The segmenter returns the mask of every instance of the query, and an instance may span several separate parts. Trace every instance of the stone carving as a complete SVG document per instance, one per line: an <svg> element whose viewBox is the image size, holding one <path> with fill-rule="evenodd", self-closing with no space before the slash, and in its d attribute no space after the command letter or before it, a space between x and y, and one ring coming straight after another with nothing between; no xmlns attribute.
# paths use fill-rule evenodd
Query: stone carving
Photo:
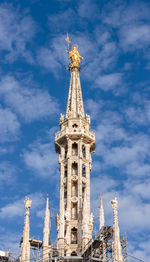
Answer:
<svg viewBox="0 0 150 262"><path fill-rule="evenodd" d="M61 112L60 117L60 124L62 124L64 120L64 116Z"/></svg>

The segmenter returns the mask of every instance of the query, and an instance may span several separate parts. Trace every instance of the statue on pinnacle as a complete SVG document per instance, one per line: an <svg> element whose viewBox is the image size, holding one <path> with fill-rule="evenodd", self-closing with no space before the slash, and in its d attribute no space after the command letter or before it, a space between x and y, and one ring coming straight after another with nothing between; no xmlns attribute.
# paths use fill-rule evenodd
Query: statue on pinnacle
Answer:
<svg viewBox="0 0 150 262"><path fill-rule="evenodd" d="M76 68L80 69L80 65L81 59L85 59L79 54L77 45L73 45L72 48L72 50L70 50L69 46L70 42L68 34L67 37L65 40L67 41L68 45L68 50L66 51L69 55L69 58L71 62L69 68L71 69L76 67Z"/></svg>

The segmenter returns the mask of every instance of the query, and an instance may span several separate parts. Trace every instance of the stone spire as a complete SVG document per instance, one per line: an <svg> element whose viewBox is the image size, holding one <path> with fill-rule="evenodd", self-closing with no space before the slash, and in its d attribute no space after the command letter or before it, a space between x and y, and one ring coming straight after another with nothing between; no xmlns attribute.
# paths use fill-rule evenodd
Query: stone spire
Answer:
<svg viewBox="0 0 150 262"><path fill-rule="evenodd" d="M118 211L117 213L118 203L117 198L113 198L115 199L111 200L111 204L113 209L113 242L112 246L113 256L113 262L123 262L122 250L121 246L120 237L120 232L118 224Z"/></svg>
<svg viewBox="0 0 150 262"><path fill-rule="evenodd" d="M104 215L103 200L103 195L101 192L100 201L100 206L99 221L99 231L100 231L102 227L103 227L105 222Z"/></svg>
<svg viewBox="0 0 150 262"><path fill-rule="evenodd" d="M72 46L72 50L69 50L69 46L70 40L69 42L69 37L67 36L66 40L68 43L68 48L67 52L69 55L70 63L69 68L71 73L71 77L70 82L68 100L66 114L66 119L71 117L75 118L80 116L85 119L83 102L82 96L80 80L79 72L80 70L80 59L83 59L83 57L79 54L77 46L75 45Z"/></svg>
<svg viewBox="0 0 150 262"><path fill-rule="evenodd" d="M25 214L24 228L23 233L23 237L21 247L21 256L20 261L23 262L29 262L30 260L30 249L29 234L30 230L29 221L29 210L31 206L32 201L27 197L26 197L24 202L25 204L26 211Z"/></svg>
<svg viewBox="0 0 150 262"><path fill-rule="evenodd" d="M50 245L50 211L49 202L48 193L47 195L46 205L45 214L44 224L43 235L43 249L42 258L43 260L47 260L49 259Z"/></svg>
<svg viewBox="0 0 150 262"><path fill-rule="evenodd" d="M83 218L85 222L85 215L82 214L82 203L85 202L83 208L86 209L86 228L84 227L84 239L89 238L83 242L91 240L93 227L93 217L90 211L90 183L91 159L91 155L95 150L95 134L90 131L90 118L87 114L85 118L81 89L80 78L80 60L82 57L80 56L76 46L72 46L71 51L68 46L67 54L69 54L70 62L69 66L71 77L70 81L68 101L66 113L66 117L61 114L60 121L60 131L55 134L55 149L59 156L60 180L60 196L59 215L57 215L57 242L60 255L73 256L82 254L81 252L83 241L83 235L81 231ZM69 45L69 40L67 37L67 41ZM84 197L86 191L86 197Z"/></svg>
<svg viewBox="0 0 150 262"><path fill-rule="evenodd" d="M80 116L83 118L85 118L83 102L81 88L79 72L78 68L75 67L70 69L71 74L69 90L68 100L66 114L66 118L70 118L71 117L75 118Z"/></svg>

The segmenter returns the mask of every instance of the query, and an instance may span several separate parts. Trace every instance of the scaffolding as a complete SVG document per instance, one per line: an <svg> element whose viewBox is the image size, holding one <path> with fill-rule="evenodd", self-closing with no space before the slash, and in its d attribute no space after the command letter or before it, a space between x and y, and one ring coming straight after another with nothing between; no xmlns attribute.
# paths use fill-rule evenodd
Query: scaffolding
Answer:
<svg viewBox="0 0 150 262"><path fill-rule="evenodd" d="M82 250L79 250L79 255L75 256L60 256L59 253L60 253L57 246L57 240L49 247L48 248L49 259L44 261L42 259L42 248L43 242L39 240L32 239L28 240L30 241L30 247L32 251L31 253L31 257L30 261L37 262L78 262L76 261L83 262L88 262L86 261L95 262L113 262L112 252L113 252L112 248L113 238L113 230L112 226L103 226L99 232L95 234L95 235L87 244ZM128 254L127 249L127 243L126 234L125 236L121 236L121 242L123 258L124 258L124 262L144 262L144 261L140 259ZM7 259L9 260L2 260L2 262L18 262L18 260L11 260ZM20 242L21 243L22 242L22 238Z"/></svg>

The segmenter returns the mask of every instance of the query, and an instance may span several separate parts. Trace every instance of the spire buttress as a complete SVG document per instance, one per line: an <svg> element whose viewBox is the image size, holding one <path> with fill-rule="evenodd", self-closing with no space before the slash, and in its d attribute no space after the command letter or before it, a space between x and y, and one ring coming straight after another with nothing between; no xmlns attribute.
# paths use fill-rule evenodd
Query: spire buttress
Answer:
<svg viewBox="0 0 150 262"><path fill-rule="evenodd" d="M100 201L100 206L99 221L99 232L104 225L105 221L104 215L103 200L103 195L101 192Z"/></svg>
<svg viewBox="0 0 150 262"><path fill-rule="evenodd" d="M32 200L30 200L27 196L24 201L26 210L25 215L24 228L23 233L23 237L21 247L21 256L20 261L23 262L25 261L28 262L30 261L30 248L29 235L30 231L29 216L29 210L31 206Z"/></svg>
<svg viewBox="0 0 150 262"><path fill-rule="evenodd" d="M118 207L118 203L117 198L113 198L115 199L111 200L111 204L113 209L113 242L112 246L113 258L113 262L123 262L123 258L121 245L120 238L120 232L118 222L118 213L117 209Z"/></svg>
<svg viewBox="0 0 150 262"><path fill-rule="evenodd" d="M46 204L45 215L44 222L43 237L43 247L42 258L43 260L47 260L49 259L50 245L50 225L51 227L50 220L50 211L49 202L48 193L47 195Z"/></svg>

